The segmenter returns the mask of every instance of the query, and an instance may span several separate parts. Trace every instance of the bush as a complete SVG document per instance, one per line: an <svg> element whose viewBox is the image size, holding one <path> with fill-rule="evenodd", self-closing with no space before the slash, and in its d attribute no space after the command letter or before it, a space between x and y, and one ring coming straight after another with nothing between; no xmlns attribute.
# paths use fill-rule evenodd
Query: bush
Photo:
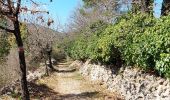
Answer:
<svg viewBox="0 0 170 100"><path fill-rule="evenodd" d="M67 52L66 50L68 56L72 57L73 59L77 59L82 60L86 58L85 50L87 46L87 45L84 39L82 38L78 40L70 43L69 47L66 48Z"/></svg>
<svg viewBox="0 0 170 100"><path fill-rule="evenodd" d="M97 28L90 37L86 38L82 37L74 40L68 48L67 51L69 55L75 59L90 59L106 63L114 63L121 62L120 59L124 61L126 65L136 66L134 65L136 65L146 70L151 69L156 70L162 75L167 76L165 77L170 77L170 67L169 63L170 63L169 57L170 51L170 16L166 16L159 19L157 19L152 16L141 14L140 13L135 15L129 14L125 15L118 19L116 23L113 25L106 25L108 26L101 29L100 28L100 24L102 27L102 23L98 24ZM89 27L93 29L95 27Z"/></svg>
<svg viewBox="0 0 170 100"><path fill-rule="evenodd" d="M9 52L10 48L10 43L9 45L7 33L8 32L2 31L0 33L0 57L2 57L6 56ZM7 24L5 19L0 18L0 25L4 27L6 27L6 23Z"/></svg>
<svg viewBox="0 0 170 100"><path fill-rule="evenodd" d="M156 69L159 71L160 75L167 76L165 77L170 77L170 54L162 53L161 55L160 53L160 58L157 62L156 60Z"/></svg>
<svg viewBox="0 0 170 100"><path fill-rule="evenodd" d="M116 48L121 52L121 56L124 61L125 61L127 65L137 65L144 69L155 69L156 60L160 60L160 54L163 53L169 53L170 45L169 41L170 37L169 31L170 32L169 24L170 18L168 17L157 19L147 15L143 15L140 14L136 15L125 15L128 17L123 17L123 19L116 23L116 24L109 27L104 31L104 34L103 41L111 41L106 43L110 48L103 47L108 50L114 46ZM112 53L104 52L107 54L111 54ZM110 52L114 52L113 48ZM105 44L100 44L103 45Z"/></svg>
<svg viewBox="0 0 170 100"><path fill-rule="evenodd" d="M3 33L0 37L0 57L4 57L5 56L9 53L10 47L10 45L7 39L7 35Z"/></svg>
<svg viewBox="0 0 170 100"><path fill-rule="evenodd" d="M107 26L107 24L101 21L98 21L92 24L88 27L81 31L83 32L83 33L79 35L78 36L74 41L70 42L67 46L65 50L68 56L72 57L73 59L77 59L82 60L91 59L97 61L102 61L102 60L98 46L98 40L102 35L102 33Z"/></svg>

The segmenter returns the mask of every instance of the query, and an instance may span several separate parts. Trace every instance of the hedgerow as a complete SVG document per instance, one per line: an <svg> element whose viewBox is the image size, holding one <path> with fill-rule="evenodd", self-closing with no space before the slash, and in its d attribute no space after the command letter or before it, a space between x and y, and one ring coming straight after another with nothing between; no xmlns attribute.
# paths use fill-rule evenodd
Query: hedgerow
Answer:
<svg viewBox="0 0 170 100"><path fill-rule="evenodd" d="M96 30L90 33L93 34L89 37L84 38L84 37L79 38L75 39L67 49L67 52L72 58L77 59L82 59L84 60L89 59L106 63L111 63L116 64L114 63L120 62L120 59L126 63L123 64L134 66L138 66L146 70L148 69L152 69L157 71L162 75L167 76L165 77L170 77L170 22L170 16L166 16L158 19L148 15L142 14L138 14L134 15L130 14L125 15L118 19L116 23L112 25L105 25L108 27L100 28L103 24L98 22ZM93 24L94 27L97 24Z"/></svg>

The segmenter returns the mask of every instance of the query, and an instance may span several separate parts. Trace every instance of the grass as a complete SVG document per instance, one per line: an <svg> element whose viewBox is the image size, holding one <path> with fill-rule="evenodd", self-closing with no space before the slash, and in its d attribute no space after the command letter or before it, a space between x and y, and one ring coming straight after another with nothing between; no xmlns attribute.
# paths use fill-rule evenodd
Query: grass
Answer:
<svg viewBox="0 0 170 100"><path fill-rule="evenodd" d="M18 75L17 67L16 69L14 64L14 66L10 66L6 64L1 64L0 67L0 88L1 88L5 85L11 83L13 81L18 79L19 77L19 73Z"/></svg>
<svg viewBox="0 0 170 100"><path fill-rule="evenodd" d="M19 64L18 57L18 53L16 49L11 49L10 52L7 57L4 57L8 60L2 61L4 62L0 64L0 70L1 82L2 80L1 84L3 85L7 84L19 78ZM3 84L2 83L3 81Z"/></svg>
<svg viewBox="0 0 170 100"><path fill-rule="evenodd" d="M81 74L77 72L76 72L74 76L72 77L77 80L82 80L83 78Z"/></svg>

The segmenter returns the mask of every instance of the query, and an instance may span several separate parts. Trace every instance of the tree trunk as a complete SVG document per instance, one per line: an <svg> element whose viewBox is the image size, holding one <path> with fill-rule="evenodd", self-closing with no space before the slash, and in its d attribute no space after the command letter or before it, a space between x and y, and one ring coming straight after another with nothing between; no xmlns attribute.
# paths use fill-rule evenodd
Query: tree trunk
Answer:
<svg viewBox="0 0 170 100"><path fill-rule="evenodd" d="M45 67L45 73L48 77L49 76L48 67L47 63L46 60L47 62L45 55L44 56L45 59L44 60L46 69Z"/></svg>
<svg viewBox="0 0 170 100"><path fill-rule="evenodd" d="M21 84L22 96L22 100L30 100L29 95L29 93L27 85L26 69L25 54L24 53L23 42L21 36L19 22L18 20L17 20L13 22L14 26L15 33L14 31L14 33L18 47L19 59L21 74L21 80L20 78Z"/></svg>
<svg viewBox="0 0 170 100"><path fill-rule="evenodd" d="M142 6L142 11L146 13L153 13L153 0L142 0L142 4L141 8Z"/></svg>
<svg viewBox="0 0 170 100"><path fill-rule="evenodd" d="M145 13L151 13L153 8L153 0L132 0L132 11L133 13L137 13L139 11Z"/></svg>
<svg viewBox="0 0 170 100"><path fill-rule="evenodd" d="M163 0L162 4L161 15L164 16L168 15L170 11L170 0Z"/></svg>
<svg viewBox="0 0 170 100"><path fill-rule="evenodd" d="M52 64L51 57L51 51L48 52L49 64L49 68L52 70L54 70L54 68Z"/></svg>
<svg viewBox="0 0 170 100"><path fill-rule="evenodd" d="M46 46L46 50L48 57L49 63L48 67L53 71L55 70L52 64L51 58L52 48L50 44L49 46L48 42Z"/></svg>

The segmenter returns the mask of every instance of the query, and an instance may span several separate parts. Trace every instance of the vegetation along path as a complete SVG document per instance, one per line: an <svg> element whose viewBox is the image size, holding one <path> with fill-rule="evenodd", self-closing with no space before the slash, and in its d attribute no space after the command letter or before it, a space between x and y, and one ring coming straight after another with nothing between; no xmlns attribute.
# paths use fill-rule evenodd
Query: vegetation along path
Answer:
<svg viewBox="0 0 170 100"><path fill-rule="evenodd" d="M120 100L115 95L115 94L110 93L102 86L97 83L91 82L81 76L76 68L72 67L70 67L68 66L72 63L71 62L67 62L64 60L54 66L56 70L49 75L37 80L36 82L30 83L29 84L29 88L30 92L31 100ZM5 96L1 98L0 99L1 100L19 100L18 95L16 99L9 97L11 96Z"/></svg>
<svg viewBox="0 0 170 100"><path fill-rule="evenodd" d="M37 99L50 100L115 100L113 99L118 100L110 94L109 95L101 91L104 91L104 88L99 85L95 84L93 84L90 82L84 79L75 68L71 67L73 68L69 67L69 62L62 61L64 62L60 62L56 67L57 71L53 73L49 76L41 79L36 82L36 87L40 87L38 93L34 93L31 98Z"/></svg>

